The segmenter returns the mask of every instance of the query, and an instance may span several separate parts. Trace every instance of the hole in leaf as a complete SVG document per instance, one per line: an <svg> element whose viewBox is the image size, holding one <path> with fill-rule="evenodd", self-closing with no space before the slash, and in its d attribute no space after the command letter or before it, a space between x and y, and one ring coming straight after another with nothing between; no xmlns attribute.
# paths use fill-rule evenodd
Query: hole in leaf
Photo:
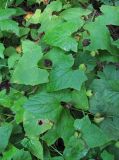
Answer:
<svg viewBox="0 0 119 160"><path fill-rule="evenodd" d="M42 25L38 24L30 24L29 27L31 29L37 29Z"/></svg>
<svg viewBox="0 0 119 160"><path fill-rule="evenodd" d="M10 90L10 86L11 86L10 82L7 80L5 81L0 83L0 90L5 89L8 91Z"/></svg>
<svg viewBox="0 0 119 160"><path fill-rule="evenodd" d="M55 145L59 151L63 152L65 147L64 144L64 142L62 138L60 138L56 141Z"/></svg>
<svg viewBox="0 0 119 160"><path fill-rule="evenodd" d="M59 12L54 11L53 10L52 15L54 15L58 16L59 14Z"/></svg>
<svg viewBox="0 0 119 160"><path fill-rule="evenodd" d="M38 123L38 125L43 125L43 121L41 120L39 120Z"/></svg>
<svg viewBox="0 0 119 160"><path fill-rule="evenodd" d="M38 3L37 3L29 5L28 5L27 1L23 1L19 6L19 7L28 12L35 12L37 8L38 10L40 6Z"/></svg>
<svg viewBox="0 0 119 160"><path fill-rule="evenodd" d="M90 43L90 39L84 39L82 43L83 45L83 47L85 47L89 45Z"/></svg>
<svg viewBox="0 0 119 160"><path fill-rule="evenodd" d="M90 0L90 2L91 2L94 9L100 11L100 8L103 3L101 1L97 0Z"/></svg>
<svg viewBox="0 0 119 160"><path fill-rule="evenodd" d="M110 33L112 38L113 38L114 41L118 39L119 39L119 26L113 25L109 25L107 26L108 28Z"/></svg>
<svg viewBox="0 0 119 160"><path fill-rule="evenodd" d="M51 156L54 156L52 157L57 156L58 156L60 152L62 155L65 148L64 143L64 142L62 138L58 138L60 139L57 139L55 143L51 146L50 147L50 152Z"/></svg>
<svg viewBox="0 0 119 160"><path fill-rule="evenodd" d="M44 62L44 66L47 67L52 67L52 61L48 59L45 59Z"/></svg>

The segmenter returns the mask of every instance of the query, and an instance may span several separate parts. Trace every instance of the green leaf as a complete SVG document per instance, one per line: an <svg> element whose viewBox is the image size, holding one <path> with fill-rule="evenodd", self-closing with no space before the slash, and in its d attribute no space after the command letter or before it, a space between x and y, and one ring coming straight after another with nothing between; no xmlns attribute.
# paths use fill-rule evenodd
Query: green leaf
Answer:
<svg viewBox="0 0 119 160"><path fill-rule="evenodd" d="M119 60L118 56L108 55L110 54L103 54L105 55L101 55L99 58L101 62L105 62L105 61L109 62L113 62L114 63L119 61Z"/></svg>
<svg viewBox="0 0 119 160"><path fill-rule="evenodd" d="M115 116L116 117L111 118L110 116L110 118L106 118L101 124L100 126L105 133L113 140L118 140L119 136L119 132L117 131L119 131L119 127L118 122L119 124L119 118Z"/></svg>
<svg viewBox="0 0 119 160"><path fill-rule="evenodd" d="M75 120L75 121L74 125L76 129L80 131L82 133L82 137L88 146L90 148L99 147L105 145L111 140L100 128L95 125L91 123L88 117L85 117L80 120L79 119Z"/></svg>
<svg viewBox="0 0 119 160"><path fill-rule="evenodd" d="M119 138L118 129L119 131L119 125L118 127L119 120L118 116L119 112L118 106L119 102L119 90L118 83L119 85L118 77L118 73L119 71L115 69L115 67L110 66L106 66L103 71L104 72L100 72L99 75L101 79L95 80L94 81L92 84L92 87L95 94L96 95L92 97L90 101L90 107L91 105L90 111L93 113L100 113L103 117L104 115L104 120L100 125L100 126L105 133L113 140L115 140Z"/></svg>
<svg viewBox="0 0 119 160"><path fill-rule="evenodd" d="M84 53L79 53L75 59L75 63L74 66L76 66L76 67L80 65L80 64L84 64L86 67L86 73L90 73L94 68L96 65L96 58L91 56L89 53L83 52Z"/></svg>
<svg viewBox="0 0 119 160"><path fill-rule="evenodd" d="M113 0L115 1L111 0L102 0L100 1L107 5L115 5L113 4L118 5L118 0Z"/></svg>
<svg viewBox="0 0 119 160"><path fill-rule="evenodd" d="M119 70L116 69L116 67L109 65L104 68L103 72L99 72L98 77L99 75L100 79L95 79L92 84L91 87L94 93L94 95L90 100L90 111L95 114L98 113L100 113L105 118L103 122L101 123L101 127L106 134L111 138L115 140L118 139L119 135L118 132L119 128L118 124L119 120L118 114L119 116L119 107L118 109L119 101L119 80Z"/></svg>
<svg viewBox="0 0 119 160"><path fill-rule="evenodd" d="M115 45L118 49L119 47L119 40L117 39L116 41L112 41L113 45Z"/></svg>
<svg viewBox="0 0 119 160"><path fill-rule="evenodd" d="M60 17L59 19L59 17L52 14L54 12L58 12L62 9L62 5L61 1L57 0L58 1L53 1L49 4L47 6L41 15L40 20L41 28L40 26L39 31L40 33L50 30L59 24L61 24L62 21ZM48 24L50 25L47 25Z"/></svg>
<svg viewBox="0 0 119 160"><path fill-rule="evenodd" d="M104 150L101 154L102 159L105 160L114 160L114 156L106 151Z"/></svg>
<svg viewBox="0 0 119 160"><path fill-rule="evenodd" d="M22 145L30 151L33 155L39 159L43 160L43 149L41 144L39 140L37 139L39 138L33 138L27 139L29 138L24 138L22 141Z"/></svg>
<svg viewBox="0 0 119 160"><path fill-rule="evenodd" d="M15 15L16 11L16 10L12 8L13 9L9 8L6 8L8 9L0 9L0 21L9 19L11 16Z"/></svg>
<svg viewBox="0 0 119 160"><path fill-rule="evenodd" d="M76 70L72 70L71 68L74 62L74 60L71 54L67 55L62 50L55 48L50 51L44 56L44 60L47 59L51 60L53 64L53 67L50 73L49 80L49 84L48 82L47 87L48 91L56 91L68 88L73 88L77 90L80 90L83 83L84 82L88 79L87 78L84 72L78 69Z"/></svg>
<svg viewBox="0 0 119 160"><path fill-rule="evenodd" d="M76 23L66 22L63 23L55 27L47 32L46 33L43 39L44 41L45 42L50 45L53 46L58 47L66 51L70 51L71 50L75 52L77 51L77 47L78 43L77 42L71 35L73 33L77 31L78 29L78 27Z"/></svg>
<svg viewBox="0 0 119 160"><path fill-rule="evenodd" d="M52 124L53 126L52 122L47 119L43 120L45 119L40 119L40 117L34 115L34 112L33 114L28 112L25 112L24 115L23 124L25 132L28 137L37 136L38 136L43 133L52 128ZM32 123L31 121L32 118ZM42 124L39 124L40 123Z"/></svg>
<svg viewBox="0 0 119 160"><path fill-rule="evenodd" d="M11 109L16 115L15 116L16 123L18 123L18 124L22 122L23 121L23 117L24 111L23 104L26 102L27 98L21 95L20 97L19 95L19 99L16 101L14 103Z"/></svg>
<svg viewBox="0 0 119 160"><path fill-rule="evenodd" d="M10 98L8 98L10 97L6 95L6 91L4 90L3 89L0 93L0 105L4 106L5 107L9 106L7 107L11 106L12 102Z"/></svg>
<svg viewBox="0 0 119 160"><path fill-rule="evenodd" d="M20 31L19 35L20 33L20 37L25 36L29 33L30 29L29 28L19 27L19 33Z"/></svg>
<svg viewBox="0 0 119 160"><path fill-rule="evenodd" d="M69 141L65 149L63 154L65 159L68 160L72 160L72 158L73 156L73 159L78 160L82 158L87 154L88 150L88 148L86 148L85 143L80 138L73 136L69 139Z"/></svg>
<svg viewBox="0 0 119 160"><path fill-rule="evenodd" d="M70 67L72 64L73 66L74 61L72 55L70 54L68 55L64 53L66 52L58 48L55 48L54 46L54 48L50 50L47 54L44 55L43 60L44 61L46 59L50 60L51 62L52 60L52 64L54 68L53 69L60 66L63 68Z"/></svg>
<svg viewBox="0 0 119 160"><path fill-rule="evenodd" d="M35 114L35 116L39 117L39 119L40 121L40 118L43 119L55 120L56 119L59 117L61 110L62 112L62 106L61 108L59 97L57 98L54 93L52 93L54 94L50 93L41 92L36 95L32 97L28 100L24 106L26 110L34 114Z"/></svg>
<svg viewBox="0 0 119 160"><path fill-rule="evenodd" d="M61 64L60 66L60 62L58 66L54 67L50 73L49 82L47 86L48 91L56 91L68 88L72 88L78 90L80 90L83 83L84 82L88 79L87 78L84 72L79 69L75 70L72 70L71 68L74 62L73 57L71 55L67 56L61 55L63 56L62 59ZM67 58L65 59L63 61L63 57ZM64 66L63 64L64 62ZM67 62L66 60L67 59Z"/></svg>
<svg viewBox="0 0 119 160"><path fill-rule="evenodd" d="M72 70L69 68L64 68L64 69L59 67L58 69L58 67L53 70L52 71L50 74L50 81L47 86L48 86L47 89L48 87L48 91L56 91L68 88L72 88L78 90L80 90L83 83L84 82L87 80L86 76L84 72L80 70Z"/></svg>
<svg viewBox="0 0 119 160"><path fill-rule="evenodd" d="M0 140L1 138L0 145L0 152L3 152L7 146L9 142L9 140L12 130L12 125L9 123L3 123L0 127Z"/></svg>
<svg viewBox="0 0 119 160"><path fill-rule="evenodd" d="M65 20L69 22L76 23L79 27L79 28L86 22L83 20L83 16L89 15L91 12L90 10L81 8L70 8L68 9L67 9L62 12L61 12L60 16Z"/></svg>
<svg viewBox="0 0 119 160"><path fill-rule="evenodd" d="M24 96L23 95L20 91L19 93L18 91L11 88L9 93L10 94L6 95L6 91L4 90L0 92L0 105L2 105L4 107L11 109L11 112L12 110L14 114L15 112L15 119L17 123L19 123L23 121L23 117L24 111L23 105L26 101L28 99Z"/></svg>
<svg viewBox="0 0 119 160"><path fill-rule="evenodd" d="M20 55L15 52L16 53L14 53L9 57L8 61L8 65L9 69L10 69L14 68L17 62L20 58Z"/></svg>
<svg viewBox="0 0 119 160"><path fill-rule="evenodd" d="M11 8L7 9L0 9L0 29L1 31L5 31L9 32L14 33L19 36L19 29L18 25L15 21L11 20L10 21L10 17L14 15L16 12L16 10L14 9L9 9Z"/></svg>
<svg viewBox="0 0 119 160"><path fill-rule="evenodd" d="M4 59L2 58L4 58L4 53L3 55L4 49L5 49L3 44L1 42L0 45L0 58Z"/></svg>
<svg viewBox="0 0 119 160"><path fill-rule="evenodd" d="M0 30L3 31L12 32L19 36L19 30L18 25L15 21L9 20L4 20L0 21Z"/></svg>
<svg viewBox="0 0 119 160"><path fill-rule="evenodd" d="M56 139L57 139L60 137L64 139L65 143L67 143L69 138L67 137L71 136L74 130L73 127L73 119L67 110L62 108L64 107L60 104L63 100L63 102L67 102L71 101L71 97L68 96L66 92L56 93L50 93L40 92L40 93L34 96L28 100L24 107L26 107L24 108L34 116L31 117L35 117L37 119L34 123L35 118L33 121L33 124L29 125L30 126L34 125L34 126L31 131L29 129L29 134L27 128L28 120L27 120L24 115L24 127L27 132L28 135L32 134L34 132L36 132L37 135L41 133L42 129L46 129L41 126L46 124L43 123L47 122L47 120L51 121L52 127L46 134L46 135L42 138L46 140L49 145L54 143ZM38 119L40 121L41 119L42 123L39 127L38 126ZM62 128L66 129L66 131L64 132L62 132ZM27 114L26 116L28 117ZM49 128L45 128L47 129Z"/></svg>
<svg viewBox="0 0 119 160"><path fill-rule="evenodd" d="M41 10L39 9L37 9L34 14L30 19L28 22L33 24L37 24L40 23L41 14Z"/></svg>
<svg viewBox="0 0 119 160"><path fill-rule="evenodd" d="M116 53L116 50L114 50L115 48L111 45L110 34L108 29L103 23L105 22L101 21L97 21L90 23L86 25L85 24L85 29L89 31L89 34L87 34L84 36L87 40L89 37L90 41L90 45L84 48L86 49L84 50L95 51L99 49L103 50L107 50L112 53ZM101 34L102 33L104 34Z"/></svg>
<svg viewBox="0 0 119 160"><path fill-rule="evenodd" d="M14 1L12 0L1 0L0 3L0 8L6 8Z"/></svg>
<svg viewBox="0 0 119 160"><path fill-rule="evenodd" d="M48 132L43 136L43 140L45 140L46 141L48 145L52 145L58 138L62 138L64 142L64 145L67 145L69 140L69 136L70 137L73 135L74 131L73 125L74 121L70 114L67 110L63 109L60 114L59 118L57 118L57 122L55 124L52 128L53 129L48 130ZM64 130L65 130L65 132L61 131Z"/></svg>
<svg viewBox="0 0 119 160"><path fill-rule="evenodd" d="M16 0L15 4L17 5L21 4L24 0Z"/></svg>
<svg viewBox="0 0 119 160"><path fill-rule="evenodd" d="M105 25L119 25L119 17L117 16L119 13L119 7L112 6L106 5L102 5L101 7L101 11L102 11L104 15L99 17L99 21L103 21Z"/></svg>
<svg viewBox="0 0 119 160"><path fill-rule="evenodd" d="M119 19L117 15L119 13L119 9L118 7L110 6L103 5L101 8L101 10L103 14L103 15L97 17L95 21L96 22L90 22L87 24L86 24L84 28L87 30L88 30L88 34L83 37L88 38L89 38L91 42L89 46L85 47L86 49L87 50L92 51L96 51L98 49L104 50L108 50L109 52L113 54L117 54L118 51L116 47L113 46L111 42L110 33L107 27L109 25L119 25Z"/></svg>
<svg viewBox="0 0 119 160"><path fill-rule="evenodd" d="M16 148L13 146L11 146L10 149L3 153L3 156L2 160L21 160L21 156L23 160L27 160L25 159L29 160L32 160L30 153L28 151L24 151L23 149L20 150Z"/></svg>
<svg viewBox="0 0 119 160"><path fill-rule="evenodd" d="M75 107L79 109L88 110L89 108L88 99L86 93L86 91L84 87L82 87L80 91L75 91L75 89L72 93L72 100L75 105Z"/></svg>
<svg viewBox="0 0 119 160"><path fill-rule="evenodd" d="M19 61L13 73L11 80L12 83L23 84L28 85L32 85L32 86L48 82L48 72L46 70L38 68L37 64L40 59L42 58L43 54L41 50L41 47L30 41L27 40L22 42L23 55Z"/></svg>

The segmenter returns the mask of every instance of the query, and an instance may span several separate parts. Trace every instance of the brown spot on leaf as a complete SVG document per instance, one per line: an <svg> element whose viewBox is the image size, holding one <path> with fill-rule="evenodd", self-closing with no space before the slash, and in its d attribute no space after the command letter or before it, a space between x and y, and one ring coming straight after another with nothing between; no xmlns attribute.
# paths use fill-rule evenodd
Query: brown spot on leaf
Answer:
<svg viewBox="0 0 119 160"><path fill-rule="evenodd" d="M88 46L90 43L90 39L84 39L82 43L84 47Z"/></svg>
<svg viewBox="0 0 119 160"><path fill-rule="evenodd" d="M39 120L38 123L38 125L43 125L44 121L43 123L43 120Z"/></svg>
<svg viewBox="0 0 119 160"><path fill-rule="evenodd" d="M47 67L52 67L52 61L48 59L45 59L44 62L44 66Z"/></svg>

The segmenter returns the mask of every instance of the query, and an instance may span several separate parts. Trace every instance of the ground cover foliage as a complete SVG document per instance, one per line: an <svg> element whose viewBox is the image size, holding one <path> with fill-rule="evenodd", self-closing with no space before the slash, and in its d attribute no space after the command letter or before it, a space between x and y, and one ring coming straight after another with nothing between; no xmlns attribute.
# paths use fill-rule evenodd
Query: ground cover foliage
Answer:
<svg viewBox="0 0 119 160"><path fill-rule="evenodd" d="M1 0L0 3L0 160L119 160L119 39L119 0L113 0L60 0Z"/></svg>

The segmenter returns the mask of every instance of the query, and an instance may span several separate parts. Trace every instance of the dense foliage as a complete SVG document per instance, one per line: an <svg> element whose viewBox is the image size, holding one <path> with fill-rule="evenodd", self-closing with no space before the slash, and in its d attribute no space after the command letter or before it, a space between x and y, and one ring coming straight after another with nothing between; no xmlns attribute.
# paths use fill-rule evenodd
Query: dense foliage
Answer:
<svg viewBox="0 0 119 160"><path fill-rule="evenodd" d="M0 160L119 160L119 70L119 5L119 0L68 0L9 0L0 0Z"/></svg>

